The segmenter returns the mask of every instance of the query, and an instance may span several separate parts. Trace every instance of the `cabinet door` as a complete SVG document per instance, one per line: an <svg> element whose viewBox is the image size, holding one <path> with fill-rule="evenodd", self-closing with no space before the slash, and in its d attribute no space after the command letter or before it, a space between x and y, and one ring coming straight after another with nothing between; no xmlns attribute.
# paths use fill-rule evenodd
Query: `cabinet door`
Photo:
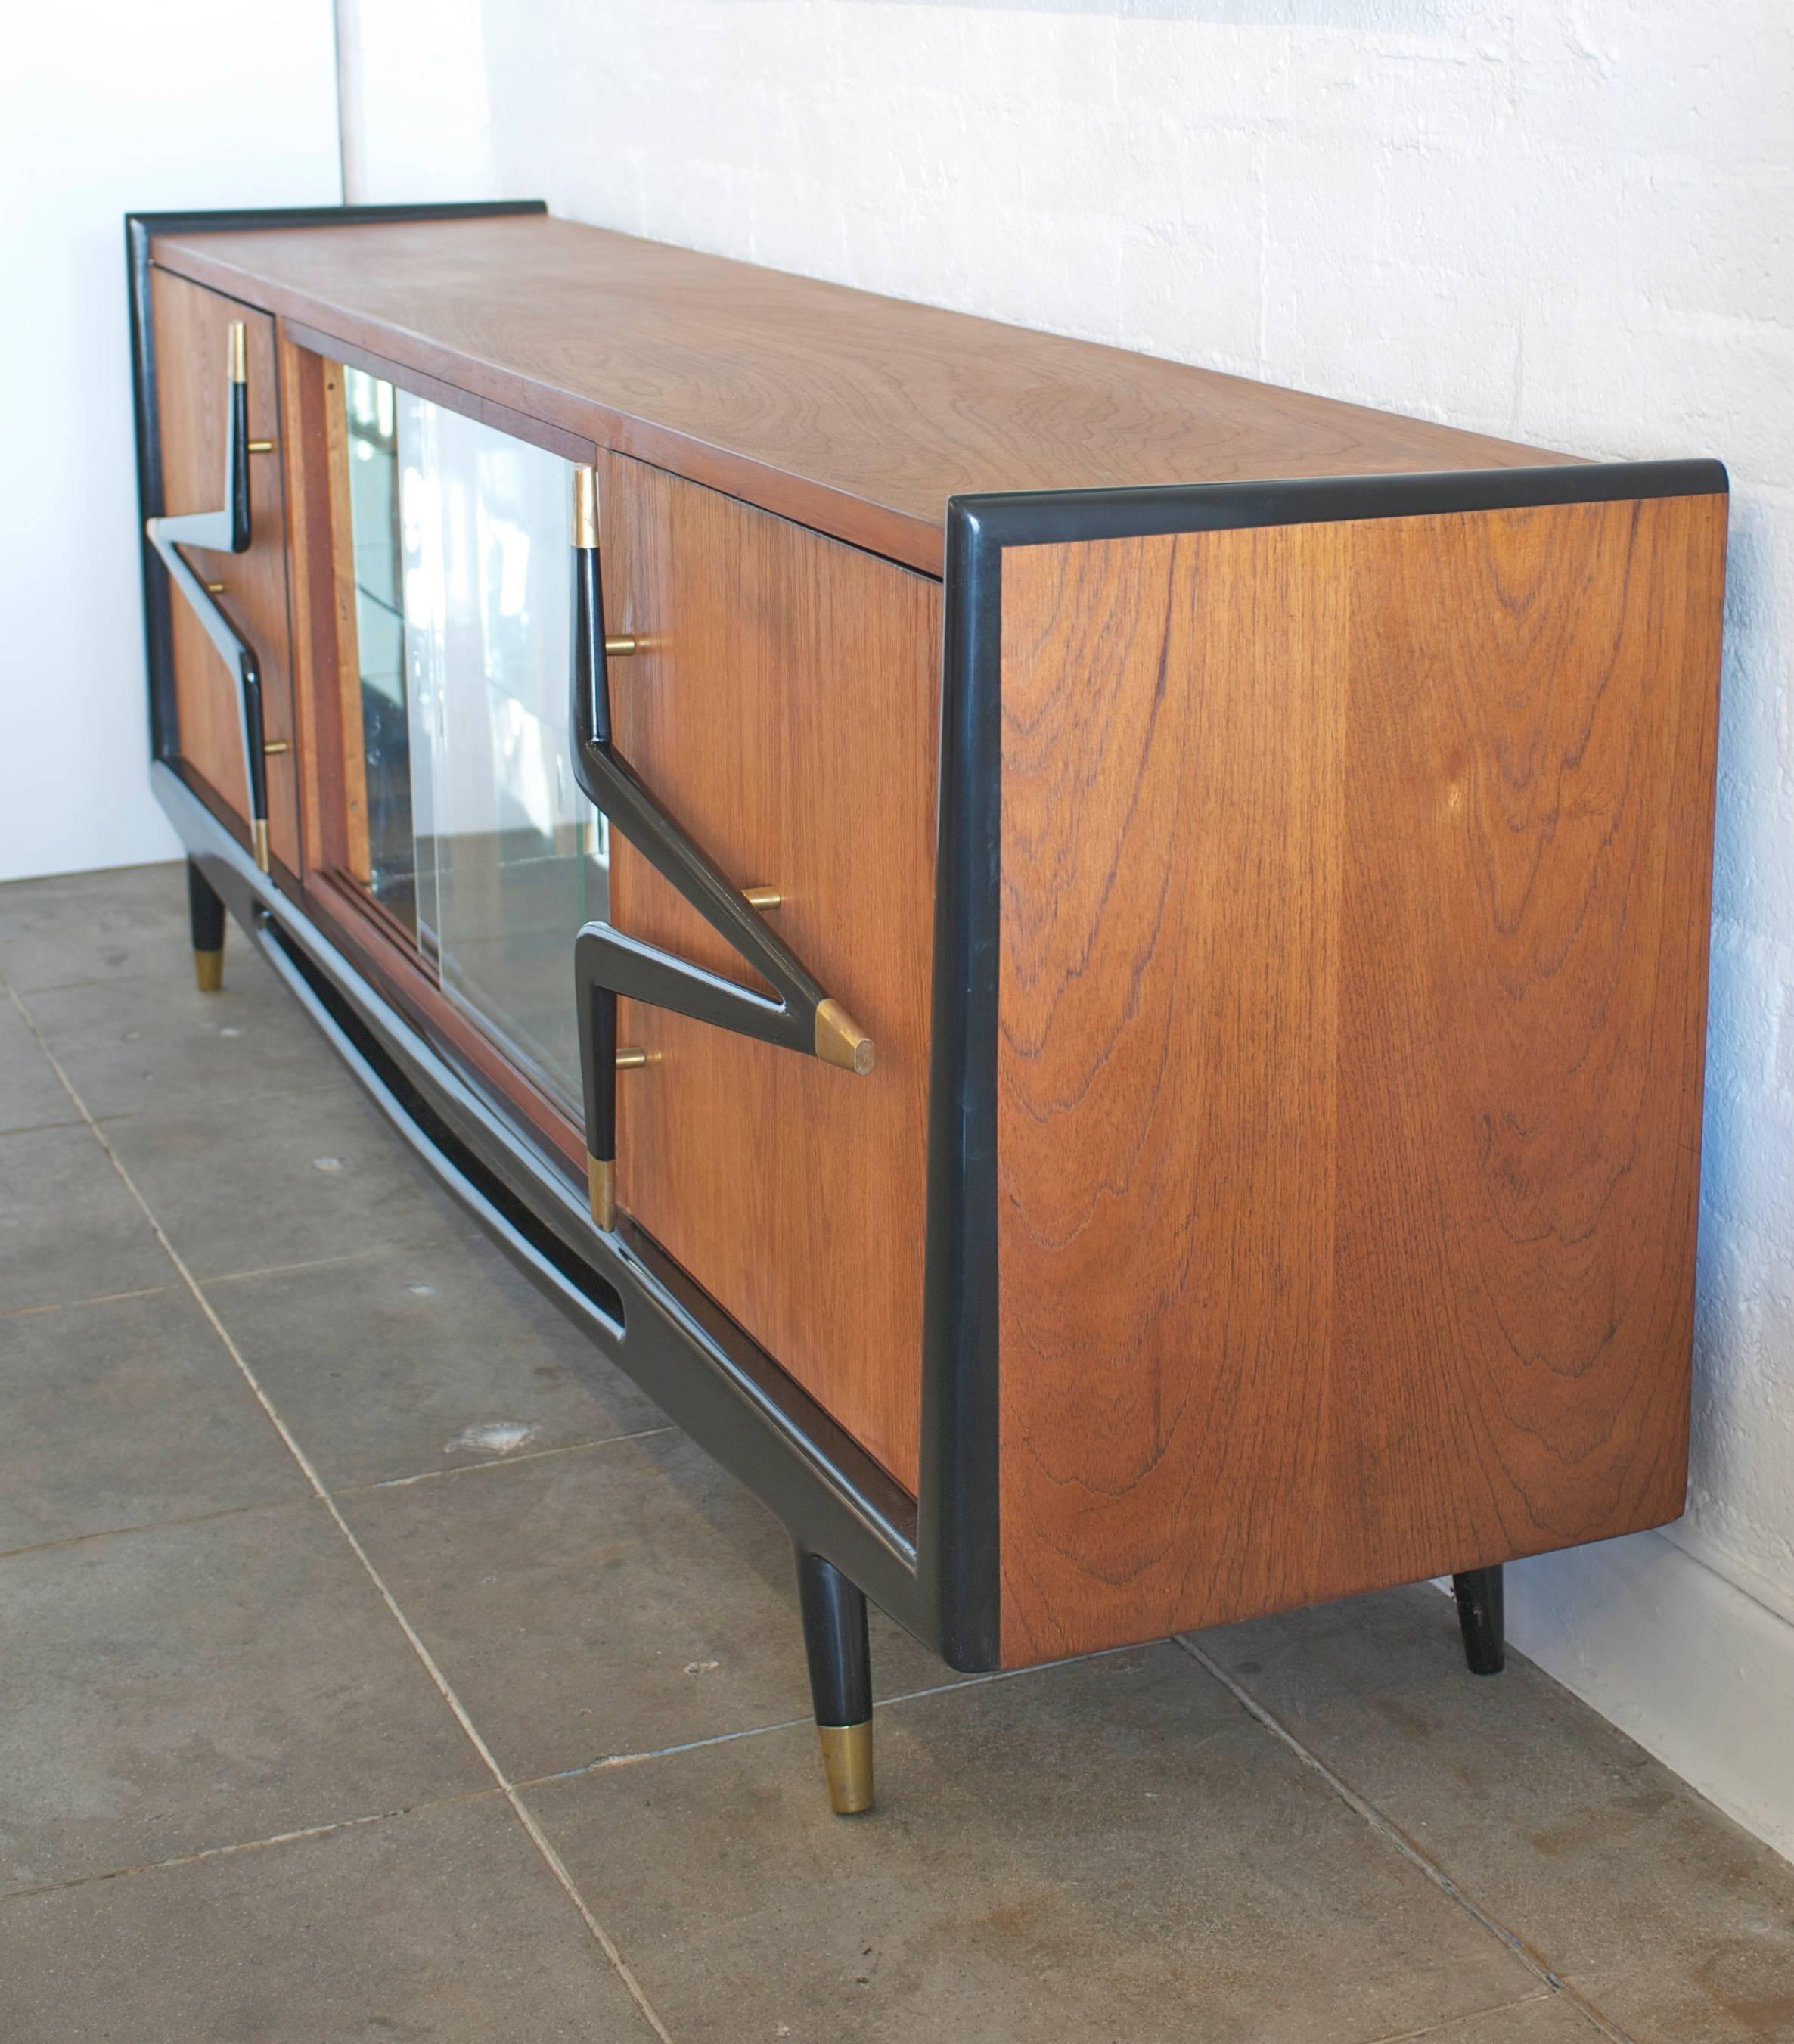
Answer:
<svg viewBox="0 0 1794 2044"><path fill-rule="evenodd" d="M621 1003L620 1040L648 1051L651 1062L619 1078L618 1201L898 1480L914 1490L919 1448L926 1112L937 755L939 586L931 580L631 459L610 456L600 467L601 538L608 630L647 637L648 650L609 663L613 720L619 748L684 828L739 886L778 890L777 932L874 1039L877 1065L865 1078L663 1011ZM612 835L612 913L618 928L737 980L751 979L741 961L629 845Z"/></svg>
<svg viewBox="0 0 1794 2044"><path fill-rule="evenodd" d="M284 511L278 445L280 428L274 321L267 315L158 268L152 277L163 512L171 516L217 509L224 502L230 326L239 321L245 326L248 436L274 447L250 457L251 546L241 555L190 549L190 563L204 581L224 584L221 601L233 625L255 650L262 670L271 848L275 859L295 873L301 864L294 751ZM248 816L236 681L179 591L171 599L179 759L218 805L240 820Z"/></svg>

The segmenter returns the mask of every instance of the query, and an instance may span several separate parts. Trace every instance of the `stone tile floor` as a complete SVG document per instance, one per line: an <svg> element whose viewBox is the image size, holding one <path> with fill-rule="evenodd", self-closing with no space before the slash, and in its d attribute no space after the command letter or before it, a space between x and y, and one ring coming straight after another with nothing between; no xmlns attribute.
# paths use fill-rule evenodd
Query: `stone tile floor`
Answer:
<svg viewBox="0 0 1794 2044"><path fill-rule="evenodd" d="M1449 1603L1425 1586L1008 1677L958 1677L888 1625L878 1628L879 1814L830 1818L816 1767L787 1548L774 1523L600 1363L437 1192L234 931L221 996L192 989L178 866L0 888L0 2038L279 2044L364 2039L1008 2044L1370 2044L1426 2037L1445 2044L1750 2044L1794 2038L1794 1872L1523 1659L1492 1682L1465 1673Z"/></svg>

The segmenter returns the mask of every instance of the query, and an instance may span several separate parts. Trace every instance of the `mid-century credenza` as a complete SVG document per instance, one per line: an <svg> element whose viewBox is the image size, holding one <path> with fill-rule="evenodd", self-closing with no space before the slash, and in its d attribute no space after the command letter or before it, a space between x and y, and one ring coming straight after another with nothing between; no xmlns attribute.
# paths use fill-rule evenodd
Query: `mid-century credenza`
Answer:
<svg viewBox="0 0 1794 2044"><path fill-rule="evenodd" d="M842 1811L872 1801L867 1596L959 1669L1012 1668L1435 1575L1454 1574L1471 1666L1500 1666L1503 1563L1671 1520L1685 1491L1727 476L1710 460L1600 463L678 250L505 206L133 217L128 224L156 787L186 844L198 983L218 986L228 909L426 1162L554 1300L789 1528L830 1792Z"/></svg>

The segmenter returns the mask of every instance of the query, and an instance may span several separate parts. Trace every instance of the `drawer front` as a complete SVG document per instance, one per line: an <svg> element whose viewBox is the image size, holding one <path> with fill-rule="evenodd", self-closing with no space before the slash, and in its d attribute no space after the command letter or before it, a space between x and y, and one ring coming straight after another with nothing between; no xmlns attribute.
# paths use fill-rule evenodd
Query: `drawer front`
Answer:
<svg viewBox="0 0 1794 2044"><path fill-rule="evenodd" d="M647 649L609 664L617 747L682 826L739 886L775 889L774 929L874 1039L877 1065L866 1077L636 1003L621 1004L620 1041L647 1050L651 1062L619 1078L618 1200L897 1479L914 1490L919 1448L928 1014L932 933L940 605L933 581L641 463L612 455L599 468L607 629L647 637ZM736 980L751 980L738 957L631 847L612 836L612 916L620 928Z"/></svg>
<svg viewBox="0 0 1794 2044"><path fill-rule="evenodd" d="M249 439L274 443L273 450L250 456L251 545L243 555L190 550L190 563L205 581L225 585L220 601L234 628L253 647L261 667L265 743L277 749L267 759L270 845L275 858L294 872L301 865L291 706L290 659L275 324L271 317L159 268L152 279L163 513L171 517L217 509L224 501L230 326L239 321L244 325ZM171 602L179 759L190 775L239 820L248 816L236 679L178 590Z"/></svg>

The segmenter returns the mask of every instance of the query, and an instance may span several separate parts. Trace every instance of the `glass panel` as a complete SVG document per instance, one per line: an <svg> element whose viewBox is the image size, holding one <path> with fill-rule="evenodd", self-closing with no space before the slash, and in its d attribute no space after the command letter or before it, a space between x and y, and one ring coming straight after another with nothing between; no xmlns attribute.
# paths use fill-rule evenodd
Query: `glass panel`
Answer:
<svg viewBox="0 0 1794 2044"><path fill-rule="evenodd" d="M355 592L367 829L367 886L376 899L416 935L415 876L401 587L394 393L391 385L350 368L344 374L349 455L348 471L354 548Z"/></svg>
<svg viewBox="0 0 1794 2044"><path fill-rule="evenodd" d="M391 418L390 503L352 485L359 617L372 618L362 652L371 891L398 913L397 827L401 797L413 927L447 992L551 1093L577 1108L580 1089L570 956L578 928L607 912L607 849L603 821L574 784L565 730L571 608L569 464L560 458L404 391L364 378L373 388L372 416ZM398 738L383 722L393 702L401 708ZM382 664L397 648L397 682Z"/></svg>

